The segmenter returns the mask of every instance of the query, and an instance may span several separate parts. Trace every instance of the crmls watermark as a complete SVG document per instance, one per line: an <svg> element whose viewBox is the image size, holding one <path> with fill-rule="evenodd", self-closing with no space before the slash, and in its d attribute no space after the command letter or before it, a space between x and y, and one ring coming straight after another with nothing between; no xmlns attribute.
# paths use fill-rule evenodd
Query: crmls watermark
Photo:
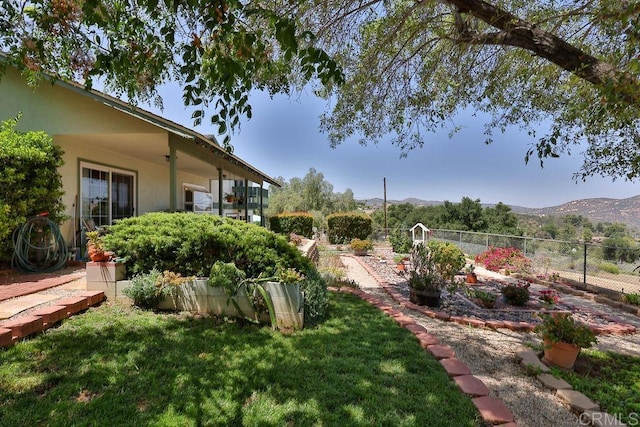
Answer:
<svg viewBox="0 0 640 427"><path fill-rule="evenodd" d="M580 414L579 419L580 425L590 426L591 425L600 425L605 426L622 424L621 416L618 414L611 414L599 412L589 413L591 414L584 413ZM628 414L628 416L624 425L631 426L640 426L640 414L633 412Z"/></svg>

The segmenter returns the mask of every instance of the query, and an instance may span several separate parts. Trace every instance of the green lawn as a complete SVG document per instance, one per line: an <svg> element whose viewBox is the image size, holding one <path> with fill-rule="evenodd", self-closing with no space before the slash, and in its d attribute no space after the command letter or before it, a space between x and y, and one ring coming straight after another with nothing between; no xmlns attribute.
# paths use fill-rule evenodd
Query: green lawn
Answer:
<svg viewBox="0 0 640 427"><path fill-rule="evenodd" d="M462 394L436 361L421 348L415 338L385 315L357 298L346 294L331 294L329 319L315 328L285 335L262 328L207 318L154 313L107 304L65 321L62 325L0 353L0 425L15 426L129 425L188 426L192 425L307 426L367 426L371 425L460 426L483 425L469 397Z"/></svg>
<svg viewBox="0 0 640 427"><path fill-rule="evenodd" d="M583 349L574 368L575 372L566 372L556 368L552 370L555 376L565 379L574 389L579 391L594 401L599 403L602 410L616 416L621 420L629 425L638 425L640 421L640 358L608 352L604 352L593 349Z"/></svg>

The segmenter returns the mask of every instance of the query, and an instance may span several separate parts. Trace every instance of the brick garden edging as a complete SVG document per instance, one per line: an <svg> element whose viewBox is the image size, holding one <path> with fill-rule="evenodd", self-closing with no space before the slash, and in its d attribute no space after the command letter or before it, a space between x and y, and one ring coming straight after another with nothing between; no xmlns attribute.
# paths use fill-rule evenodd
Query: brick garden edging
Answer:
<svg viewBox="0 0 640 427"><path fill-rule="evenodd" d="M57 301L52 305L37 309L28 315L11 320L0 322L0 348L12 346L18 341L31 335L39 333L54 326L63 320L84 311L90 307L99 305L104 301L105 296L103 291L85 291L75 296L64 298Z"/></svg>
<svg viewBox="0 0 640 427"><path fill-rule="evenodd" d="M592 401L585 395L573 389L572 386L563 380L552 375L550 368L541 361L539 354L531 350L524 350L517 353L516 356L520 361L521 366L528 371L536 371L541 372L535 375L545 388L549 389L574 411L579 417L580 423L588 422L596 426L607 426L611 427L626 426L619 419L605 412L601 412L599 404Z"/></svg>
<svg viewBox="0 0 640 427"><path fill-rule="evenodd" d="M528 322L519 322L503 320L485 320L463 316L452 316L446 313L415 304L409 301L388 282L380 278L376 271L371 268L368 264L353 256L346 254L345 256L349 256L357 260L390 296L400 305L408 309L419 312L429 317L445 321L451 321L465 326L478 327L484 327L492 329L507 329L518 332L531 332L535 329L535 324ZM606 314L587 309L582 309L594 316L602 318L615 324L609 325L590 325L590 327L596 335L619 334L617 335L636 333L636 327L626 323L619 317ZM558 286L555 290L565 291ZM574 296L579 294L572 293Z"/></svg>
<svg viewBox="0 0 640 427"><path fill-rule="evenodd" d="M330 287L329 291L350 293L361 298L390 316L400 325L411 332L418 340L422 348L429 352L432 356L436 358L463 393L469 395L484 421L491 424L498 424L504 427L517 427L512 413L500 399L489 395L490 391L486 385L478 378L472 375L468 366L455 357L454 351L450 346L440 344L438 338L431 334L422 326L416 323L413 319L376 297L370 295L360 289L348 288L335 288Z"/></svg>
<svg viewBox="0 0 640 427"><path fill-rule="evenodd" d="M426 329L398 310L361 290L340 288L331 290L346 292L359 296L393 317L400 324L412 332L420 342L421 346L437 358L463 392L473 397L472 401L479 411L484 420L492 424L502 423L502 427L517 427L512 414L502 401L489 395L489 390L481 380L471 374L468 367L455 357L454 351L449 346L441 345L436 337L427 333ZM536 377L544 386L553 390L557 396L579 415L581 421L587 421L595 425L624 426L616 418L605 412L600 412L599 406L581 393L574 390L566 382L549 374L550 370L540 359L534 351L520 351L517 356L524 369L540 369L541 374ZM515 331L532 331L534 327L532 323L486 320L454 316L420 306L409 301L387 281L380 278L376 271L357 257L345 254L356 260L400 306L443 321L451 321L464 325L475 327L484 327L493 329L506 328ZM591 312L617 324L591 327L597 335L634 333L637 329L632 325L626 324L619 318L602 313ZM575 289L567 285L535 281L564 293L585 297L617 308L619 303L597 295L593 296L586 291ZM640 311L624 310L631 313L640 315Z"/></svg>

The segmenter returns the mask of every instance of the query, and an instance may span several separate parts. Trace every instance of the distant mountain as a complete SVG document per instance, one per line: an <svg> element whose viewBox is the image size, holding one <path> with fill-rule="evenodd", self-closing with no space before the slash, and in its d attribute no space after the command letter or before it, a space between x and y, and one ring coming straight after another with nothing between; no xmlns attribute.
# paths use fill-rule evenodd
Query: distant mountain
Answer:
<svg viewBox="0 0 640 427"><path fill-rule="evenodd" d="M542 216L563 216L571 214L576 215L580 215L589 219L592 223L605 222L615 222L624 223L630 226L640 228L640 195L624 199L596 198L576 200L560 205L542 208L530 208L514 205L509 205L514 213L519 214ZM408 203L418 206L425 206L438 205L444 203L441 201L429 201L413 198L409 198L402 200L388 200L388 204L395 204ZM360 200L373 209L379 208L383 206L383 199L379 198ZM485 207L494 206L490 204L481 204Z"/></svg>
<svg viewBox="0 0 640 427"><path fill-rule="evenodd" d="M589 219L592 223L603 222L615 222L624 223L631 226L640 227L640 195L623 199L600 198L584 199L572 201L561 205L543 208L523 208L517 211L512 208L515 213L521 213L530 215L545 216L562 216L571 214L576 215L580 215Z"/></svg>
<svg viewBox="0 0 640 427"><path fill-rule="evenodd" d="M426 201L421 199L413 198L407 198L402 200L387 200L387 204L404 204L408 203L417 206L425 206L438 205L444 203L441 201ZM375 209L383 207L384 200L381 198L370 198L372 199L359 200L357 201L364 203L368 207Z"/></svg>

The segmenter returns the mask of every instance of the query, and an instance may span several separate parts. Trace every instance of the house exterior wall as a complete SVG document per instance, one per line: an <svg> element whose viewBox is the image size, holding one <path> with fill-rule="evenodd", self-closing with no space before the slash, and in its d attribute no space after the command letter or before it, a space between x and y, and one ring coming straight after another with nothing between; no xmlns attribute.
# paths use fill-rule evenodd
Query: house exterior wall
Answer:
<svg viewBox="0 0 640 427"><path fill-rule="evenodd" d="M63 199L70 220L61 225L61 230L67 242L73 242L73 226L72 219L79 214L77 210L74 215L74 206L76 202L76 196L80 197L80 163L85 162L135 172L137 180L136 184L136 213L141 214L153 211L160 211L169 209L169 168L127 156L117 152L93 146L89 135L85 141L71 141L62 136L54 138L54 143L63 149L65 164L60 168L65 192ZM209 188L209 178L178 171L178 181L180 185L185 182L203 186ZM179 206L183 205L183 192L178 191Z"/></svg>
<svg viewBox="0 0 640 427"><path fill-rule="evenodd" d="M78 206L80 194L80 161L136 172L136 214L169 209L169 164L159 164L125 154L111 147L110 142L116 143L120 138L130 138L135 135L148 138L152 135L154 146L163 146L162 151L168 153L169 137L167 131L103 104L87 96L59 86L44 82L35 90L28 87L23 78L10 67L0 80L0 92L3 102L0 102L0 121L13 118L22 113L18 126L19 131L41 130L52 136L54 143L64 150L64 164L60 169L64 192L63 201L68 219L59 227L67 244L72 245L74 241L74 217L80 227ZM209 188L209 180L215 176L201 176L178 170L177 183L180 189L182 183L187 182ZM178 207L184 206L183 191L177 191Z"/></svg>
<svg viewBox="0 0 640 427"><path fill-rule="evenodd" d="M42 130L51 135L64 134L107 134L130 133L163 133L163 130L119 111L82 94L44 81L35 91L29 87L17 71L9 67L0 80L0 92L3 100L0 104L0 121L15 117L20 111L24 114L18 125L18 129L22 131L35 130Z"/></svg>

